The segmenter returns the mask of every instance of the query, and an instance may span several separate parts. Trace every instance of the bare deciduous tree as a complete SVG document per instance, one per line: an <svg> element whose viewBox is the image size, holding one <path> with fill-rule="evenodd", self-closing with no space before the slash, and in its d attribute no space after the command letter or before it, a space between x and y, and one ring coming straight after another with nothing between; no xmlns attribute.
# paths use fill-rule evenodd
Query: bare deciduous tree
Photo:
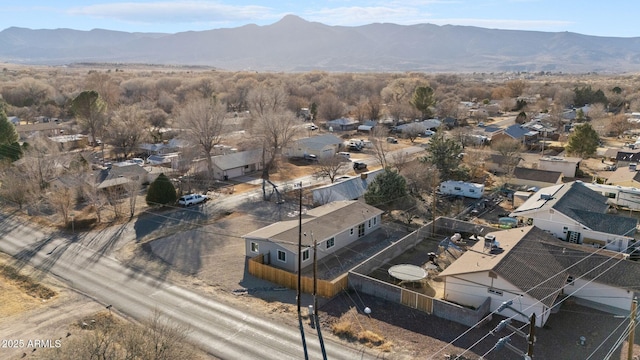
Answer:
<svg viewBox="0 0 640 360"><path fill-rule="evenodd" d="M332 120L340 118L345 115L345 107L343 103L338 99L338 97L331 93L326 93L321 96L318 102L319 102L318 114L321 119L328 120Z"/></svg>
<svg viewBox="0 0 640 360"><path fill-rule="evenodd" d="M30 199L39 189L38 185L32 179L25 179L25 174L15 167L10 167L2 176L2 180L0 188L0 196L5 199L18 205L19 209L22 209L24 205L28 203Z"/></svg>
<svg viewBox="0 0 640 360"><path fill-rule="evenodd" d="M49 180L53 179L56 175L56 171L62 167L57 165L59 165L59 150L56 145L51 142L47 139L42 137L33 137L29 146L25 152L25 156L20 160L18 167L26 174L25 178L35 180L39 189L44 191Z"/></svg>
<svg viewBox="0 0 640 360"><path fill-rule="evenodd" d="M408 138L412 143L425 132L426 128L423 124L417 123L412 123L408 124L403 128L402 133L402 135Z"/></svg>
<svg viewBox="0 0 640 360"><path fill-rule="evenodd" d="M250 108L252 125L252 131L261 141L263 152L263 168L262 175L263 183L262 187L263 191L263 198L267 200L266 184L269 180L269 172L277 166L276 162L282 150L289 144L296 132L296 126L298 122L296 115L286 109L287 101L286 94L283 89L279 88L272 89L265 87L260 87L250 91L247 97L248 104Z"/></svg>
<svg viewBox="0 0 640 360"><path fill-rule="evenodd" d="M398 151L394 153L393 153L391 157L393 167L395 167L399 173L403 174L403 170L409 165L412 159L412 156L407 153L409 152L402 151Z"/></svg>
<svg viewBox="0 0 640 360"><path fill-rule="evenodd" d="M143 111L136 105L124 106L116 111L110 126L106 131L108 140L116 154L121 154L125 159L136 150L146 134L145 128L146 123Z"/></svg>
<svg viewBox="0 0 640 360"><path fill-rule="evenodd" d="M508 139L504 138L499 141L494 141L491 146L493 150L498 152L502 156L504 157L504 162L501 164L506 173L507 177L512 176L515 169L517 165L521 158L521 154L524 149L524 147L521 141L514 139Z"/></svg>
<svg viewBox="0 0 640 360"><path fill-rule="evenodd" d="M370 134L369 140L371 141L375 157L382 167L385 168L387 167L387 157L389 150L389 144L387 141L387 131L384 127L380 126L375 126Z"/></svg>
<svg viewBox="0 0 640 360"><path fill-rule="evenodd" d="M316 166L317 169L316 174L321 177L328 177L332 184L338 176L345 173L345 171L349 162L345 161L345 159L338 155L333 156L328 156L320 158Z"/></svg>
<svg viewBox="0 0 640 360"><path fill-rule="evenodd" d="M96 215L97 222L100 223L102 220L102 211L107 204L107 200L105 194L99 189L95 179L91 174L87 174L82 177L84 178L83 191L84 195L88 201Z"/></svg>
<svg viewBox="0 0 640 360"><path fill-rule="evenodd" d="M207 168L209 175L213 174L213 165L211 157L214 145L219 144L226 110L225 106L214 99L196 99L187 104L182 110L179 117L181 125L188 134L188 139L199 145L206 159Z"/></svg>
<svg viewBox="0 0 640 360"><path fill-rule="evenodd" d="M56 209L63 219L63 224L68 224L70 215L76 203L75 189L72 189L68 187L63 187L56 189L49 194L48 199L53 208Z"/></svg>

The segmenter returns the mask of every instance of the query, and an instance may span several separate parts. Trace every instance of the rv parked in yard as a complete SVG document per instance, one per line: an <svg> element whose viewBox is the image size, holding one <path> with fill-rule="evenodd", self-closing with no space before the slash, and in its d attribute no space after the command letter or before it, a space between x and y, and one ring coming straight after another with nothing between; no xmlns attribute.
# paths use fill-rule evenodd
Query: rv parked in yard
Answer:
<svg viewBox="0 0 640 360"><path fill-rule="evenodd" d="M484 192L484 185L482 184L465 182L461 181L455 181L449 180L441 183L439 188L439 192L444 195L448 195L459 196L478 199L482 197Z"/></svg>

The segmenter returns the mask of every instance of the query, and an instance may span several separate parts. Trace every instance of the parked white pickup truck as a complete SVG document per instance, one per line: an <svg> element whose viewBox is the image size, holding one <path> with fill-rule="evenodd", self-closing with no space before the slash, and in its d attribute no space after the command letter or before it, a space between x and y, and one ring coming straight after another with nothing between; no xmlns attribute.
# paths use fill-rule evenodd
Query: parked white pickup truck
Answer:
<svg viewBox="0 0 640 360"><path fill-rule="evenodd" d="M181 197L178 202L179 205L187 207L188 206L198 204L204 202L208 200L208 196L199 194L189 194Z"/></svg>

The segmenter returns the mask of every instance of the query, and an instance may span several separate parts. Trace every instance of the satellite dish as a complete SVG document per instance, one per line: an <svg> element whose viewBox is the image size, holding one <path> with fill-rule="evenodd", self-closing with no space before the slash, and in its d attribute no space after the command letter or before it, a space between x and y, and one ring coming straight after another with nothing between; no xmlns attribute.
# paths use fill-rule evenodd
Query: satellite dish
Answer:
<svg viewBox="0 0 640 360"><path fill-rule="evenodd" d="M371 314L371 309L369 307L365 307L364 310L365 314Z"/></svg>

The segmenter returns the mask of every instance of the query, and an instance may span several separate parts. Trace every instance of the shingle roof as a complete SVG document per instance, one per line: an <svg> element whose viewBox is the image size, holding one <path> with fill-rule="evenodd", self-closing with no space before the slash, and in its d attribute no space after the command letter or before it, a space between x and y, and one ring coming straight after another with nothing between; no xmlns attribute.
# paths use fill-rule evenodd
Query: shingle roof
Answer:
<svg viewBox="0 0 640 360"><path fill-rule="evenodd" d="M599 193L588 188L580 182L572 182L565 185L557 195L557 199L552 207L562 213L574 219L579 220L574 210L581 210L601 214L605 214L609 207L607 203L607 198Z"/></svg>
<svg viewBox="0 0 640 360"><path fill-rule="evenodd" d="M531 227L517 228L491 233L496 239L503 251L499 253L493 254L484 249L484 243L480 241L476 244L442 272L439 276L447 276L479 272L494 271L519 289L545 304L550 308L566 282L568 276L563 267L547 249L540 243L540 239L558 240L551 235L536 227Z"/></svg>
<svg viewBox="0 0 640 360"><path fill-rule="evenodd" d="M618 215L597 213L596 212L572 209L575 220L576 219L582 224L595 231L624 236L633 236L638 222L636 218L627 217Z"/></svg>
<svg viewBox="0 0 640 360"><path fill-rule="evenodd" d="M508 127L504 130L504 133L515 139L520 139L530 132L530 130L526 128L525 128L518 124L515 124Z"/></svg>
<svg viewBox="0 0 640 360"><path fill-rule="evenodd" d="M262 161L262 150L258 149L253 149L255 150L251 150L234 153L223 155L213 156L212 161L216 166L222 170L227 170L231 169L259 163Z"/></svg>
<svg viewBox="0 0 640 360"><path fill-rule="evenodd" d="M336 201L310 210L303 216L302 225L302 232L309 234L313 231L313 236L315 240L320 241L325 240L348 228L356 226L366 220L383 213L383 211L359 201ZM262 239L272 241L291 251L296 251L298 239L298 227L299 219L291 220L278 222L244 235L244 238ZM303 237L302 242L304 246L311 246L313 242L310 236Z"/></svg>
<svg viewBox="0 0 640 360"><path fill-rule="evenodd" d="M561 177L562 176L562 172L534 169L525 168L519 167L514 168L514 177L518 179L528 180L540 182L544 182L552 184L556 184Z"/></svg>
<svg viewBox="0 0 640 360"><path fill-rule="evenodd" d="M575 278L580 278L625 289L636 292L640 289L640 262L635 261L625 260L623 254L616 252L592 248L581 245L577 245L556 240L550 240L544 239L542 242L544 247L550 252L555 255L556 260L565 268L567 273Z"/></svg>
<svg viewBox="0 0 640 360"><path fill-rule="evenodd" d="M342 140L336 136L331 134L326 134L304 138L297 140L298 145L303 146L309 149L316 150L321 150L327 146L332 145L341 144Z"/></svg>
<svg viewBox="0 0 640 360"><path fill-rule="evenodd" d="M383 168L366 173L367 177L363 179L362 176L357 176L314 189L313 192L314 202L319 203L324 203L343 200L353 200L359 198L364 195L369 185L379 174L383 172Z"/></svg>
<svg viewBox="0 0 640 360"><path fill-rule="evenodd" d="M619 150L617 154L616 155L616 160L618 161L622 161L635 162L640 161L640 149L636 150Z"/></svg>

